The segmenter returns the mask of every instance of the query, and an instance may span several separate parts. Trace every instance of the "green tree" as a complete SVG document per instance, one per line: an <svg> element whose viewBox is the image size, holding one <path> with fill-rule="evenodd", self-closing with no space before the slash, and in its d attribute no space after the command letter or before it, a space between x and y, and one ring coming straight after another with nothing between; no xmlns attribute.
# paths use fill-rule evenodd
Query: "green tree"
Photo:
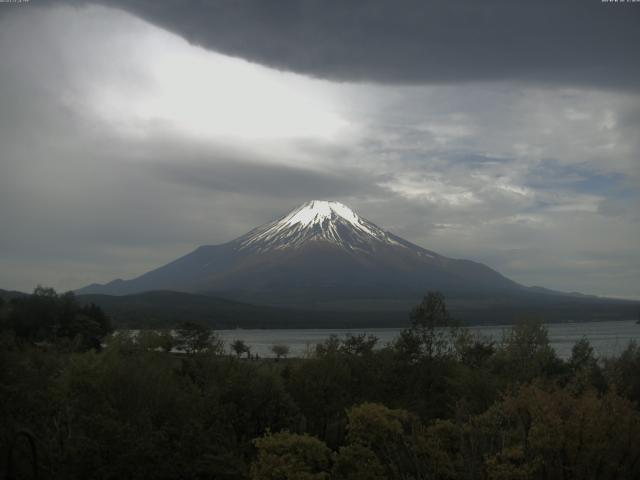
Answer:
<svg viewBox="0 0 640 480"><path fill-rule="evenodd" d="M487 477L493 479L519 478L546 479L586 478L640 478L640 415L631 402L612 392L600 397L593 389L577 395L569 389L545 388L532 384L522 387L507 396L478 418L484 427L476 425L468 430L476 445L481 443L477 437L481 431L490 431L495 441L486 443L487 449L479 453L484 458Z"/></svg>
<svg viewBox="0 0 640 480"><path fill-rule="evenodd" d="M174 348L176 341L169 331L143 330L138 333L134 342L144 350L149 351L154 351L159 350L168 353Z"/></svg>
<svg viewBox="0 0 640 480"><path fill-rule="evenodd" d="M22 298L17 298L12 301L8 322L9 327L14 331L17 337L29 341L43 341L55 343L61 345L65 342L74 349L100 349L102 340L113 330L110 320L99 306L92 304L81 306L72 291L58 296L54 289L37 286L32 295Z"/></svg>
<svg viewBox="0 0 640 480"><path fill-rule="evenodd" d="M584 338L575 343L572 349L572 354L569 360L569 364L572 370L579 370L585 368L593 368L597 363L593 348L588 339Z"/></svg>
<svg viewBox="0 0 640 480"><path fill-rule="evenodd" d="M183 359L170 355L161 355L138 348L132 350L127 342L110 342L101 354L86 353L70 357L68 364L55 380L50 399L56 408L49 417L52 428L59 429L51 438L50 448L53 459L58 462L56 478L122 478L135 479L156 478L160 479L183 478L237 478L243 474L242 453L233 440L234 436L218 404L210 402L200 394L195 384L176 367ZM183 360L188 361L212 358L208 356L193 355Z"/></svg>
<svg viewBox="0 0 640 480"><path fill-rule="evenodd" d="M185 380L196 388L204 403L208 406L206 424L218 425L221 435L233 440L238 451L248 454L253 439L264 434L267 429L278 430L298 428L300 424L300 418L297 407L286 389L278 368L269 368L273 365L255 362L240 362L225 356L196 355L182 358L180 371Z"/></svg>
<svg viewBox="0 0 640 480"><path fill-rule="evenodd" d="M332 334L322 342L316 344L315 349L315 353L316 357L319 357L335 355L340 351L341 346L341 342L338 336L334 334Z"/></svg>
<svg viewBox="0 0 640 480"><path fill-rule="evenodd" d="M340 349L341 352L349 355L355 355L359 356L370 355L378 342L378 338L376 336L364 333L355 335L348 333L346 337L342 342Z"/></svg>
<svg viewBox="0 0 640 480"><path fill-rule="evenodd" d="M279 360L280 358L287 357L290 351L290 350L289 346L282 344L276 344L271 347L271 349L272 353L276 355L276 360Z"/></svg>
<svg viewBox="0 0 640 480"><path fill-rule="evenodd" d="M40 341L53 339L58 328L59 320L59 310L58 297L54 289L37 286L32 295L22 298L14 298L11 302L11 307L8 322L9 328L13 330L18 338L30 341Z"/></svg>
<svg viewBox="0 0 640 480"><path fill-rule="evenodd" d="M605 359L604 364L604 369L606 377L609 383L613 385L619 393L636 402L640 402L640 373L640 346L635 340L631 340L624 351L617 357Z"/></svg>
<svg viewBox="0 0 640 480"><path fill-rule="evenodd" d="M452 352L452 336L454 332L450 331L456 325L447 309L444 296L438 292L429 292L417 306L410 312L410 328L403 330L395 342L395 349L408 361L415 362L422 358L430 359L444 356Z"/></svg>
<svg viewBox="0 0 640 480"><path fill-rule="evenodd" d="M353 445L360 445L372 451L378 459L379 464L383 466L387 478L418 478L422 469L417 459L414 440L410 435L412 419L408 411L397 409L390 409L382 404L370 403L365 403L348 409L347 415L348 419L347 436L348 442Z"/></svg>
<svg viewBox="0 0 640 480"><path fill-rule="evenodd" d="M8 304L3 297L0 297L0 332L4 332L8 330L9 330L7 323L8 311Z"/></svg>
<svg viewBox="0 0 640 480"><path fill-rule="evenodd" d="M257 457L250 469L250 477L254 480L322 480L330 478L329 474L332 460L332 452L324 443L318 439L305 434L301 435L285 432L281 432L274 434L268 434L254 441L257 452Z"/></svg>
<svg viewBox="0 0 640 480"><path fill-rule="evenodd" d="M550 377L562 373L564 366L550 345L547 330L539 319L523 319L513 326L505 336L501 349L497 353L494 359L499 372L507 381L528 382L537 377Z"/></svg>
<svg viewBox="0 0 640 480"><path fill-rule="evenodd" d="M494 341L479 334L472 334L467 328L460 328L454 339L454 346L457 357L463 365L475 369L485 366L497 350Z"/></svg>
<svg viewBox="0 0 640 480"><path fill-rule="evenodd" d="M231 349L236 355L239 358L244 354L246 353L248 358L250 354L250 348L244 341L240 339L236 339L230 345Z"/></svg>
<svg viewBox="0 0 640 480"><path fill-rule="evenodd" d="M428 426L420 425L416 428L416 450L421 466L421 470L425 478L443 480L449 480L461 478L458 472L462 471L461 438L461 429L458 422L447 420L437 420ZM465 472L468 478L476 478L469 472Z"/></svg>
<svg viewBox="0 0 640 480"><path fill-rule="evenodd" d="M576 391L580 392L594 387L602 393L604 393L607 387L606 381L599 363L595 355L594 350L587 338L583 338L575 343L572 349L572 354L568 362L569 372L569 380Z"/></svg>
<svg viewBox="0 0 640 480"><path fill-rule="evenodd" d="M335 480L384 480L388 478L385 473L385 470L375 453L370 449L360 444L352 444L340 448L333 467L331 478Z"/></svg>
<svg viewBox="0 0 640 480"><path fill-rule="evenodd" d="M221 341L210 327L196 322L186 321L180 324L176 330L176 348L182 350L188 354L206 353L219 354L222 352L223 345Z"/></svg>
<svg viewBox="0 0 640 480"><path fill-rule="evenodd" d="M306 430L326 441L329 432L335 427L339 429L344 418L346 408L353 403L353 394L350 390L351 374L348 364L340 354L334 352L320 357L311 358L299 363L295 364L288 374L287 385L288 390L299 407L306 421Z"/></svg>

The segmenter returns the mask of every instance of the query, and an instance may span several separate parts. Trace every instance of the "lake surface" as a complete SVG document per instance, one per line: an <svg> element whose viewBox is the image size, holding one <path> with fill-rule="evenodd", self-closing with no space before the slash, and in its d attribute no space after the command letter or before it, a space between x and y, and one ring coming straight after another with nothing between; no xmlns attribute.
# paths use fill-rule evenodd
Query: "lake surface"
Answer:
<svg viewBox="0 0 640 480"><path fill-rule="evenodd" d="M227 345L237 339L245 341L251 348L252 354L257 354L261 357L272 357L271 347L276 344L282 344L290 347L290 356L302 356L316 345L333 334L343 337L349 333L354 334L366 333L374 335L379 338L378 346L382 346L391 341L397 336L401 328L372 328L370 329L280 329L276 330L250 329L218 330L217 332ZM632 339L640 342L640 326L632 320L624 321L550 324L546 324L551 344L561 358L570 358L572 346L583 337L589 340L597 355L601 357L615 356L622 352ZM469 330L500 342L505 332L512 328L506 324L501 326L469 326Z"/></svg>

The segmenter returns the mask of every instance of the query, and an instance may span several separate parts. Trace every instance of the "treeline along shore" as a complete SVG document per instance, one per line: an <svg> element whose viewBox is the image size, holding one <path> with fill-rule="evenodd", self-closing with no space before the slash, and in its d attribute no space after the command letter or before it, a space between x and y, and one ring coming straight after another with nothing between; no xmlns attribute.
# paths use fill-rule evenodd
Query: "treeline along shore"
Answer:
<svg viewBox="0 0 640 480"><path fill-rule="evenodd" d="M430 293L411 311L409 324L392 343L382 346L369 334L330 337L311 348L305 358L288 358L286 346L274 345L274 358L256 360L243 341L233 342L230 355L212 328L198 323L181 323L172 335L158 330L132 335L114 334L109 317L96 305L80 305L72 294L59 295L51 289L37 289L33 295L0 302L0 478L87 479L617 479L640 478L640 348L633 341L618 357L598 358L587 340L577 341L568 360L560 359L549 344L547 332L539 319L515 324L500 343L473 334L453 321L441 294Z"/></svg>

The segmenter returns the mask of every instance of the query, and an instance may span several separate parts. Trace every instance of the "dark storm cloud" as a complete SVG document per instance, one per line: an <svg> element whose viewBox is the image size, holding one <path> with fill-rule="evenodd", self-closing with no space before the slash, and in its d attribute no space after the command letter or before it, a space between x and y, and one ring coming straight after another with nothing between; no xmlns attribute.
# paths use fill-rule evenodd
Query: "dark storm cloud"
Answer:
<svg viewBox="0 0 640 480"><path fill-rule="evenodd" d="M408 0L400 1L288 0L272 1L254 0L188 1L160 0L101 0L105 4L121 8L179 34L191 42L223 53L241 57L278 68L331 79L399 83L465 82L469 81L503 79L634 89L640 85L640 64L637 60L640 41L640 3L610 3L597 0L534 1L492 0Z"/></svg>

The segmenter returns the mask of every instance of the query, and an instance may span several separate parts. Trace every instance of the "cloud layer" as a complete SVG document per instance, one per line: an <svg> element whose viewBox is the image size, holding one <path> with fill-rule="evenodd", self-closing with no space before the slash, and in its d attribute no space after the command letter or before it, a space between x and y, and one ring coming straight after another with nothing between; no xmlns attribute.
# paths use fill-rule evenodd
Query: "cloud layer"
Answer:
<svg viewBox="0 0 640 480"><path fill-rule="evenodd" d="M226 242L308 200L318 198L342 200L380 226L445 255L483 261L519 282L566 290L640 298L640 138L640 97L636 91L638 62L629 62L626 46L604 59L603 48L622 37L633 40L637 34L626 27L638 14L624 6L567 3L553 8L543 2L515 11L514 2L474 4L469 12L461 3L384 3L363 13L354 2L324 3L303 2L275 12L272 2L203 2L180 8L173 2L132 2L126 11L102 6L14 8L0 17L0 248L0 288L31 289L38 282L65 289L114 278L135 276L202 245ZM342 80L333 82L280 71L223 55L221 51L289 70ZM601 33L612 24L603 44L587 39L586 25ZM512 30L523 33L510 47L500 40ZM549 34L536 41L533 34L546 18ZM554 42L559 45L545 57L541 52ZM210 51L187 42L183 37L216 50ZM461 45L479 41L468 53ZM486 51L493 49L496 57L488 63Z"/></svg>
<svg viewBox="0 0 640 480"><path fill-rule="evenodd" d="M392 1L292 0L273 2L254 0L204 2L196 0L182 2L139 0L104 0L105 4L123 8L145 19L176 32L195 44L278 68L343 81L370 81L390 83L442 83L496 80L508 80L637 89L640 84L640 64L637 60L637 46L640 41L640 9L634 4L579 0L516 2L509 0L437 0L433 1L413 0Z"/></svg>

